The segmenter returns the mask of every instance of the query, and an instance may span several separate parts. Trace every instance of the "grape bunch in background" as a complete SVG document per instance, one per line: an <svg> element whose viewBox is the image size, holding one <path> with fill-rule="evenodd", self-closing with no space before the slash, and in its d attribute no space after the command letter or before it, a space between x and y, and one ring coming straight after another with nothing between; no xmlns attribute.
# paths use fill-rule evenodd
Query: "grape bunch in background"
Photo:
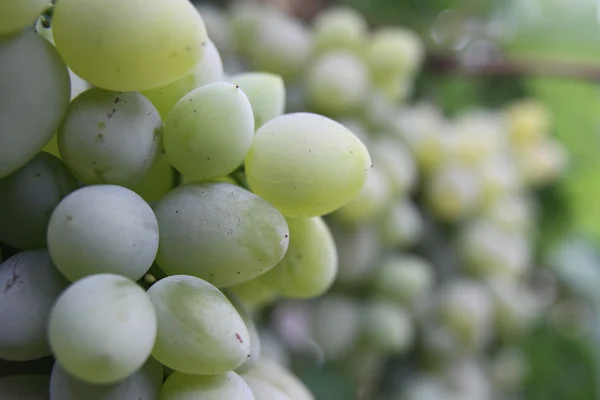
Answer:
<svg viewBox="0 0 600 400"><path fill-rule="evenodd" d="M0 398L123 400L255 399L260 400L311 400L315 395L290 371L289 352L314 352L366 387L381 374L385 359L422 346L427 366L399 383L391 398L488 399L495 390L517 390L527 364L511 344L553 302L526 285L532 275L535 210L530 188L553 181L566 166L562 148L547 136L550 120L544 109L529 99L497 111L474 110L449 121L431 104L403 105L424 58L423 44L415 34L398 26L369 29L361 15L348 8L325 9L309 26L277 9L243 1L227 10L194 6L187 0L133 2L77 0L10 2L0 6L0 242L5 253L0 269L0 359L27 364L51 355L55 361L50 376L29 373L0 379ZM428 243L439 222L456 229L457 265L447 265L410 252ZM488 370L484 354L497 342Z"/></svg>

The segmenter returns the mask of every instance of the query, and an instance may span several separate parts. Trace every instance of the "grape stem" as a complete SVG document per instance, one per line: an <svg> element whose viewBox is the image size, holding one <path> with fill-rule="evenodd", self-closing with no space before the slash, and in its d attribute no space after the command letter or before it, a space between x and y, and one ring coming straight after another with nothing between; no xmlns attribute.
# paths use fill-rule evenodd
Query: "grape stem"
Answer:
<svg viewBox="0 0 600 400"><path fill-rule="evenodd" d="M511 77L525 76L548 77L552 78L586 80L594 81L600 79L600 65L573 61L544 60L520 59L507 59L474 65L467 65L452 55L440 53L429 53L425 66L428 69L441 74L450 74L462 76Z"/></svg>

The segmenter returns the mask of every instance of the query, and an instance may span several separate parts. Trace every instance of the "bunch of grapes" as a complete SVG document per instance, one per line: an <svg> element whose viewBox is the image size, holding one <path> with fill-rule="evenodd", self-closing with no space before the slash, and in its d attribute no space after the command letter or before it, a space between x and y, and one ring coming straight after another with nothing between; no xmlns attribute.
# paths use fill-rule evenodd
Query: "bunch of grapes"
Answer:
<svg viewBox="0 0 600 400"><path fill-rule="evenodd" d="M534 285L542 274L535 269L536 207L533 189L556 180L567 166L563 148L549 136L550 114L534 100L521 100L501 110L471 110L449 120L432 104L405 105L424 58L424 47L417 34L400 27L369 28L362 15L347 7L327 8L308 24L276 8L251 2L236 3L228 10L192 5L188 0L146 1L40 0L23 2L10 0L0 7L0 241L4 255L0 272L0 360L24 373L0 379L0 398L123 400L237 399L242 400L310 400L315 397L292 372L291 354L311 354L355 381L368 399L384 384L388 359L407 358L408 372L392 373L391 399L491 399L495 393L517 394L528 365L515 344L554 302L553 292ZM50 360L52 371L39 372L42 360Z"/></svg>

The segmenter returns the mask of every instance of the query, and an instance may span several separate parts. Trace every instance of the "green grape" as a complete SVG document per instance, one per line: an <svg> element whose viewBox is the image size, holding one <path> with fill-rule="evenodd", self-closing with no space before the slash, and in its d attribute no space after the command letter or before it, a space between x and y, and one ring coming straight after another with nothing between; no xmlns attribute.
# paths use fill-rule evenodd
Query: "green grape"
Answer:
<svg viewBox="0 0 600 400"><path fill-rule="evenodd" d="M244 380L250 388L253 394L255 400L293 400L282 391L275 386L268 382L264 380L251 376L243 376Z"/></svg>
<svg viewBox="0 0 600 400"><path fill-rule="evenodd" d="M489 285L492 293L495 323L500 337L506 341L510 341L521 338L530 333L541 316L541 309L533 293L524 286L509 280L503 279L491 279Z"/></svg>
<svg viewBox="0 0 600 400"><path fill-rule="evenodd" d="M147 202L153 202L159 200L171 190L175 187L175 174L165 155L160 154L154 164L146 174L139 182L130 188Z"/></svg>
<svg viewBox="0 0 600 400"><path fill-rule="evenodd" d="M53 367L50 380L50 400L157 400L163 381L163 372L162 365L154 359L151 356L142 367L124 380L110 384L93 384L82 381L70 375L56 362Z"/></svg>
<svg viewBox="0 0 600 400"><path fill-rule="evenodd" d="M353 351L359 337L361 320L360 307L354 299L338 295L328 295L321 299L317 304L314 310L313 317L313 332L315 340L324 353L327 361L333 361L347 355Z"/></svg>
<svg viewBox="0 0 600 400"><path fill-rule="evenodd" d="M38 155L21 168L12 174L0 180L0 241L18 249L32 249L46 247L46 233L51 213L60 201L67 195L78 188L78 183L63 163L56 157L41 151Z"/></svg>
<svg viewBox="0 0 600 400"><path fill-rule="evenodd" d="M0 265L0 284L3 289L0 293L0 324L2 328L0 332L0 358L16 361L25 361L32 360L47 356L51 353L47 337L47 322L51 307L56 299L68 283L55 268L46 250L33 250L19 253L9 258Z"/></svg>
<svg viewBox="0 0 600 400"><path fill-rule="evenodd" d="M351 201L335 211L333 215L338 220L350 223L354 223L372 219L383 212L390 202L391 198L391 192L389 183L386 175L378 167L374 167L369 170L366 182L361 190Z"/></svg>
<svg viewBox="0 0 600 400"><path fill-rule="evenodd" d="M263 16L261 21L255 29L254 34L250 39L249 59L253 69L281 75L285 79L292 78L298 75L303 71L309 60L311 48L311 36L309 30L301 22L286 15L277 14Z"/></svg>
<svg viewBox="0 0 600 400"><path fill-rule="evenodd" d="M250 388L244 380L234 372L230 371L225 373L213 375L191 375L178 372L174 372L165 382L161 390L158 400L222 400L226 399L245 400L256 400Z"/></svg>
<svg viewBox="0 0 600 400"><path fill-rule="evenodd" d="M252 310L259 309L268 305L275 301L278 296L258 278L255 278L248 281L229 287L229 290L236 295L245 306Z"/></svg>
<svg viewBox="0 0 600 400"><path fill-rule="evenodd" d="M191 91L206 84L223 80L223 64L219 52L211 40L208 39L205 53L199 63L182 77L175 81L171 82L166 85L143 91L142 94L152 102L164 120L168 117L169 113L178 101Z"/></svg>
<svg viewBox="0 0 600 400"><path fill-rule="evenodd" d="M234 50L233 35L231 24L223 9L220 8L213 4L207 3L196 3L195 6L202 17L207 31L208 36L214 43L217 49L227 58L231 56Z"/></svg>
<svg viewBox="0 0 600 400"><path fill-rule="evenodd" d="M568 156L565 148L559 142L548 139L537 144L517 149L516 155L518 167L525 184L535 187L552 182L565 172L568 166Z"/></svg>
<svg viewBox="0 0 600 400"><path fill-rule="evenodd" d="M155 208L160 230L160 243L157 259L158 264L168 274L186 274L199 277L219 287L225 287L245 282L266 272L277 264L283 257L288 247L289 237L289 229L283 216L266 201L241 187L222 182L185 184L166 195Z"/></svg>
<svg viewBox="0 0 600 400"><path fill-rule="evenodd" d="M177 371L196 375L219 374L234 370L244 363L250 353L250 338L248 330L239 314L224 294L211 284L199 278L185 275L174 275L157 281L147 292L154 304L158 318L158 334L152 355L163 364Z"/></svg>
<svg viewBox="0 0 600 400"><path fill-rule="evenodd" d="M463 345L472 349L480 349L489 342L492 332L494 313L491 294L483 284L463 278L456 278L445 284L437 293L438 312L441 320L452 332L456 334Z"/></svg>
<svg viewBox="0 0 600 400"><path fill-rule="evenodd" d="M0 40L0 97L0 148L0 179L8 175L24 165L38 153L52 137L58 127L62 117L68 106L70 90L69 76L67 68L54 47L35 32L29 30L19 35L6 39Z"/></svg>
<svg viewBox="0 0 600 400"><path fill-rule="evenodd" d="M375 275L374 280L375 290L381 295L412 305L417 301L425 298L433 288L435 278L433 268L428 261L417 256L407 255L393 255L385 259Z"/></svg>
<svg viewBox="0 0 600 400"><path fill-rule="evenodd" d="M314 29L314 50L317 54L332 50L349 50L361 53L367 41L368 31L367 22L361 14L352 8L345 6L332 6L318 14L313 21Z"/></svg>
<svg viewBox="0 0 600 400"><path fill-rule="evenodd" d="M329 229L323 220L317 217L302 219L287 219L290 235L289 247L282 260L272 269L260 277L260 280L276 293L284 297L297 298L309 298L316 297L322 294L332 285L337 272L338 262L335 243Z"/></svg>
<svg viewBox="0 0 600 400"><path fill-rule="evenodd" d="M363 334L365 342L375 351L387 354L401 354L407 351L411 346L415 337L413 322L410 316L403 308L392 302L381 300L370 300L365 306L362 325L364 330Z"/></svg>
<svg viewBox="0 0 600 400"><path fill-rule="evenodd" d="M367 57L371 68L372 74L375 80L384 80L392 76L398 76L412 74L418 69L424 56L423 45L419 37L413 32L400 27L383 27L375 31L368 46Z"/></svg>
<svg viewBox="0 0 600 400"><path fill-rule="evenodd" d="M248 309L234 293L228 290L225 294L236 309L240 315L248 330L250 339L250 352L247 359L241 366L236 369L237 373L247 372L251 368L259 361L261 354L261 347L260 340L256 326Z"/></svg>
<svg viewBox="0 0 600 400"><path fill-rule="evenodd" d="M452 391L456 399L467 400L493 400L491 383L487 372L481 362L473 356L464 356L445 366L445 372L443 369L442 374Z"/></svg>
<svg viewBox="0 0 600 400"><path fill-rule="evenodd" d="M408 76L392 76L385 80L373 82L375 92L381 94L383 98L389 102L396 103L405 100L413 93L414 87L414 83L412 77Z"/></svg>
<svg viewBox="0 0 600 400"><path fill-rule="evenodd" d="M328 118L316 114L306 113L295 113L276 117L259 128L245 162L247 179L253 191L279 209L284 215L292 217L306 217L319 216L331 212L349 202L361 189L364 184L371 161L367 150L360 140L342 125Z"/></svg>
<svg viewBox="0 0 600 400"><path fill-rule="evenodd" d="M173 166L183 174L191 174L204 180L226 175L234 171L243 161L252 143L254 135L254 121L252 108L248 99L244 93L238 86L223 82L216 82L196 89L179 100L170 113L165 124L163 140L166 155Z"/></svg>
<svg viewBox="0 0 600 400"><path fill-rule="evenodd" d="M314 400L314 397L307 387L295 376L285 368L273 361L263 357L247 374L242 376L246 381L250 378L262 380L272 385L287 395L290 400ZM260 400L257 396L256 400ZM266 400L270 400L268 397Z"/></svg>
<svg viewBox="0 0 600 400"><path fill-rule="evenodd" d="M521 233L506 231L486 219L476 219L462 227L458 240L458 249L469 270L476 275L485 277L496 276L511 278L521 278L529 271L532 258L530 240Z"/></svg>
<svg viewBox="0 0 600 400"><path fill-rule="evenodd" d="M426 198L433 212L436 216L444 221L456 221L461 219L476 211L479 206L482 199L482 185L481 178L477 170L461 165L454 163L449 163L441 167L427 183L426 192Z"/></svg>
<svg viewBox="0 0 600 400"><path fill-rule="evenodd" d="M378 220L379 235L382 246L387 248L404 247L413 245L419 241L424 233L424 225L423 218L419 210L414 203L407 199L404 199L391 206L382 214Z"/></svg>
<svg viewBox="0 0 600 400"><path fill-rule="evenodd" d="M505 391L519 390L527 377L529 368L529 361L523 353L517 348L503 348L491 361L490 370L490 374L495 387L499 388Z"/></svg>
<svg viewBox="0 0 600 400"><path fill-rule="evenodd" d="M512 157L496 156L484 161L483 165L479 166L482 180L484 201L488 204L492 203L501 197L517 192L522 185L521 177Z"/></svg>
<svg viewBox="0 0 600 400"><path fill-rule="evenodd" d="M371 143L369 148L373 161L374 165L379 167L386 176L389 182L390 188L393 194L400 196L409 194L416 186L418 173L415 161L407 148L402 145L398 140L390 139L379 139Z"/></svg>
<svg viewBox="0 0 600 400"><path fill-rule="evenodd" d="M230 9L230 20L234 43L237 51L246 57L253 49L255 39L261 25L267 22L271 18L281 17L281 10L276 7L270 6L263 3L239 1L233 4Z"/></svg>
<svg viewBox="0 0 600 400"><path fill-rule="evenodd" d="M42 14L50 5L50 0L4 0L0 5L0 35L6 35L16 33L24 29L32 24L40 14Z"/></svg>
<svg viewBox="0 0 600 400"><path fill-rule="evenodd" d="M159 236L157 220L151 208L143 199L133 192L123 187L112 185L97 185L81 188L64 198L58 205L50 218L47 237L49 251L56 266L67 279L74 281L91 274L104 273L113 273L122 275L134 280L141 278L151 266L157 253Z"/></svg>
<svg viewBox="0 0 600 400"><path fill-rule="evenodd" d="M334 241L336 245L339 263L337 279L340 283L348 285L362 284L372 273L380 253L380 244L377 232L371 224L365 223L350 227L346 227L333 224L329 224Z"/></svg>
<svg viewBox="0 0 600 400"><path fill-rule="evenodd" d="M49 384L49 377L44 375L17 375L1 378L0 379L0 398L4 400L49 400L48 390Z"/></svg>
<svg viewBox="0 0 600 400"><path fill-rule="evenodd" d="M406 383L406 385L401 392L401 396L397 399L408 400L460 400L451 395L451 389L446 382L444 382L442 378L424 375L420 375L410 379Z"/></svg>
<svg viewBox="0 0 600 400"><path fill-rule="evenodd" d="M126 378L137 371L147 361L157 336L157 316L152 303L143 289L134 282L122 276L110 274L96 274L84 278L73 284L62 293L54 305L49 318L48 336L53 353L57 361L65 371L80 380L95 384L115 383Z"/></svg>
<svg viewBox="0 0 600 400"><path fill-rule="evenodd" d="M341 51L325 53L314 61L307 73L306 80L308 99L314 109L328 115L348 114L358 110L363 104L365 100L365 94L370 90L369 73L362 60L352 53Z"/></svg>
<svg viewBox="0 0 600 400"><path fill-rule="evenodd" d="M486 208L482 217L488 220L503 230L511 232L521 232L526 234L533 231L535 227L535 219L537 212L535 205L531 198L521 195L514 194L502 197Z"/></svg>
<svg viewBox="0 0 600 400"><path fill-rule="evenodd" d="M162 122L155 108L144 96L135 92L123 93L112 92L96 88L86 91L71 102L59 130L57 139L61 157L80 180L87 184L95 184L106 183L130 186L138 182L150 169L155 162L161 149L160 138L162 127Z"/></svg>
<svg viewBox="0 0 600 400"><path fill-rule="evenodd" d="M93 85L104 89L118 91L141 91L164 85L181 77L200 61L204 54L207 36L203 21L190 2L186 0L173 0L166 2L159 0L149 0L142 2L124 2L117 0L110 0L99 3L93 0L61 0L54 10L52 21L56 45L65 61L75 73Z"/></svg>
<svg viewBox="0 0 600 400"><path fill-rule="evenodd" d="M550 131L551 123L551 116L549 110L541 103L534 99L522 99L509 104L506 108L504 114L505 121L511 141L517 146L525 146L541 142L547 137Z"/></svg>
<svg viewBox="0 0 600 400"><path fill-rule="evenodd" d="M262 72L248 72L228 77L228 81L239 86L249 99L254 115L255 130L268 121L283 114L285 108L286 96L284 83L281 77L274 74Z"/></svg>
<svg viewBox="0 0 600 400"><path fill-rule="evenodd" d="M202 178L197 177L193 175L188 174L186 175L182 175L181 183L182 185L190 183L198 183L202 182ZM209 180L212 182L224 182L239 186L235 179L234 179L230 176L222 176L224 177L219 177L211 179Z"/></svg>

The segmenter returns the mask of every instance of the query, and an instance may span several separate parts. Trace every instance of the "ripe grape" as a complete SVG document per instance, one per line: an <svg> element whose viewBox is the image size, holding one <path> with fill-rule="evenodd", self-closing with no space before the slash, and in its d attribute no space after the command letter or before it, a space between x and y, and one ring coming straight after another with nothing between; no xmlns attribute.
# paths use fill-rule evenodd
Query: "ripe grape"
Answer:
<svg viewBox="0 0 600 400"><path fill-rule="evenodd" d="M57 139L61 158L82 182L88 184L100 184L105 183L132 186L141 180L150 170L160 155L162 122L155 108L144 96L136 92L120 93L94 88L86 91L77 97L71 102L59 130Z"/></svg>
<svg viewBox="0 0 600 400"><path fill-rule="evenodd" d="M274 385L262 379L257 378L253 376L243 376L243 378L247 384L250 388L256 400L293 400Z"/></svg>
<svg viewBox="0 0 600 400"><path fill-rule="evenodd" d="M259 128L245 162L247 178L252 190L279 209L284 215L292 217L306 217L319 216L330 212L349 202L361 189L366 179L368 170L371 164L369 153L361 141L342 125L328 118L316 114L306 113L295 113L280 116L271 120Z"/></svg>
<svg viewBox="0 0 600 400"><path fill-rule="evenodd" d="M365 305L363 312L363 320L364 338L373 348L380 352L397 354L406 352L412 344L414 337L414 330L413 323L408 313L401 307L390 301L378 300L372 300Z"/></svg>
<svg viewBox="0 0 600 400"><path fill-rule="evenodd" d="M236 295L245 306L252 310L261 308L271 303L276 300L277 296L265 283L260 280L260 277L241 283L228 288L232 293Z"/></svg>
<svg viewBox="0 0 600 400"><path fill-rule="evenodd" d="M8 175L24 165L40 151L53 136L69 103L70 85L68 70L55 48L43 38L30 29L16 36L0 40L0 53L2 57L0 64L0 135L0 179Z"/></svg>
<svg viewBox="0 0 600 400"><path fill-rule="evenodd" d="M352 8L344 6L333 6L318 14L313 21L314 43L314 52L319 53L323 53L332 50L346 50L362 52L367 40L367 23L364 17Z"/></svg>
<svg viewBox="0 0 600 400"><path fill-rule="evenodd" d="M127 2L111 0L100 3L93 0L61 0L54 10L52 22L56 46L69 67L78 75L93 85L104 89L118 91L140 91L167 84L181 77L200 61L205 51L207 36L202 19L191 3L186 0Z"/></svg>
<svg viewBox="0 0 600 400"><path fill-rule="evenodd" d="M372 142L369 148L373 161L374 165L379 167L388 180L391 192L397 196L407 195L413 190L417 182L418 174L415 162L407 148L402 145L402 143L396 140L383 138Z"/></svg>
<svg viewBox="0 0 600 400"><path fill-rule="evenodd" d="M5 0L0 5L0 35L6 35L16 33L21 30L32 24L35 20L44 10L50 6L50 0Z"/></svg>
<svg viewBox="0 0 600 400"><path fill-rule="evenodd" d="M174 372L165 382L161 390L158 400L221 400L225 399L246 400L256 400L250 388L244 380L234 372L230 371L222 374L202 376L203 375L191 375L178 372Z"/></svg>
<svg viewBox="0 0 600 400"><path fill-rule="evenodd" d="M254 121L252 108L248 99L242 90L235 85L223 82L216 82L196 89L179 100L170 112L165 124L163 141L166 155L173 166L184 174L191 174L198 178L209 179L226 175L232 172L241 164L252 143L254 135Z"/></svg>
<svg viewBox="0 0 600 400"><path fill-rule="evenodd" d="M338 262L335 243L329 229L323 220L317 217L302 219L294 219L290 218L286 219L290 232L290 240L288 249L282 260L272 269L260 277L261 281L277 294L287 297L296 298L307 298L316 297L324 293L332 284L335 278L338 266Z"/></svg>
<svg viewBox="0 0 600 400"><path fill-rule="evenodd" d="M122 276L110 274L96 274L84 278L73 284L62 293L54 305L50 314L48 334L52 351L57 361L66 372L83 381L95 384L107 384L122 380L134 373L146 362L154 344L157 332L157 316L151 301L143 289L134 282Z"/></svg>
<svg viewBox="0 0 600 400"><path fill-rule="evenodd" d="M266 272L277 264L283 257L288 247L289 231L284 217L266 201L243 188L225 182L211 182L190 184L179 187L168 194L156 205L155 210L160 230L160 243L157 259L158 264L168 274L186 274L199 277L219 287L225 287L245 282Z"/></svg>
<svg viewBox="0 0 600 400"><path fill-rule="evenodd" d="M223 80L223 64L219 52L211 40L208 39L205 53L199 63L182 77L175 81L171 82L166 85L143 91L142 94L151 101L158 111L163 119L166 120L171 110L180 99L193 90L206 84L221 81Z"/></svg>
<svg viewBox="0 0 600 400"><path fill-rule="evenodd" d="M379 294L384 295L392 299L398 299L409 305L414 303L428 293L433 288L434 280L434 273L433 268L428 261L417 256L403 255L396 255L387 257L376 273L374 279L375 288Z"/></svg>
<svg viewBox="0 0 600 400"><path fill-rule="evenodd" d="M61 292L68 286L68 282L55 268L46 250L33 250L19 253L9 258L0 265L0 287L4 289L0 293L0 324L2 328L0 332L0 358L16 361L31 361L51 354L47 336L47 323L52 305Z"/></svg>
<svg viewBox="0 0 600 400"><path fill-rule="evenodd" d="M1 378L0 379L0 398L8 400L49 400L48 393L49 380L48 376L42 375L17 375Z"/></svg>
<svg viewBox="0 0 600 400"><path fill-rule="evenodd" d="M151 168L139 182L130 188L147 202L154 202L159 200L175 187L175 173L164 154L160 154L157 159L157 160Z"/></svg>
<svg viewBox="0 0 600 400"><path fill-rule="evenodd" d="M374 79L383 80L391 76L398 75L412 74L420 65L424 56L423 51L423 46L419 37L412 32L403 28L397 27L384 27L375 31L368 47L367 54L368 59Z"/></svg>
<svg viewBox="0 0 600 400"><path fill-rule="evenodd" d="M95 185L82 188L65 197L58 205L51 216L48 228L48 248L54 262L63 275L71 281L75 281L85 276L98 273L115 273L136 280L143 276L150 267L156 256L159 236L157 220L151 208L143 199L133 192L123 187L112 185Z"/></svg>
<svg viewBox="0 0 600 400"><path fill-rule="evenodd" d="M249 376L264 380L279 389L290 397L291 400L314 400L314 397L304 384L304 383L282 366L269 359L262 358L253 369L243 376L245 380Z"/></svg>
<svg viewBox="0 0 600 400"><path fill-rule="evenodd" d="M19 249L32 249L46 247L46 233L51 213L60 201L67 195L78 188L78 183L67 168L59 159L45 152L41 152L24 166L12 174L0 180L0 241Z"/></svg>
<svg viewBox="0 0 600 400"><path fill-rule="evenodd" d="M54 364L50 379L50 400L79 400L83 399L90 400L156 400L163 382L163 368L161 364L151 357L150 357L142 367L124 380L110 384L93 384L82 381L70 375L57 363Z"/></svg>
<svg viewBox="0 0 600 400"><path fill-rule="evenodd" d="M368 175L365 184L361 190L351 201L335 211L333 215L338 220L349 223L355 223L372 219L382 213L389 204L391 199L390 186L387 178L379 168L373 167L368 171Z"/></svg>
<svg viewBox="0 0 600 400"><path fill-rule="evenodd" d="M365 281L372 273L380 253L381 247L378 237L378 233L371 224L362 224L351 227L344 227L330 223L329 225L336 245L339 263L337 279L340 283L351 285L358 285Z"/></svg>
<svg viewBox="0 0 600 400"><path fill-rule="evenodd" d="M313 315L313 332L315 340L324 353L327 360L335 360L348 354L355 344L359 336L361 320L360 305L355 299L349 297L338 295L328 295L319 301L316 306Z"/></svg>
<svg viewBox="0 0 600 400"><path fill-rule="evenodd" d="M283 114L285 108L286 96L284 83L281 77L274 74L262 72L251 72L234 75L227 79L234 84L239 86L249 99L254 115L255 130L268 121Z"/></svg>
<svg viewBox="0 0 600 400"><path fill-rule="evenodd" d="M250 338L248 330L239 314L224 294L211 284L199 278L185 275L174 275L157 281L147 292L154 304L158 319L158 333L152 355L163 364L177 371L197 375L226 373L242 365L250 353Z"/></svg>
<svg viewBox="0 0 600 400"><path fill-rule="evenodd" d="M424 231L424 225L423 218L418 208L410 200L406 199L391 206L382 214L378 220L379 235L382 245L387 248L404 247L410 246L416 243L422 238Z"/></svg>
<svg viewBox="0 0 600 400"><path fill-rule="evenodd" d="M251 314L245 305L233 292L229 291L225 293L225 294L236 309L240 315L248 330L250 339L250 352L247 359L241 366L236 369L237 373L247 372L251 368L260 360L261 354L261 344L257 329Z"/></svg>

